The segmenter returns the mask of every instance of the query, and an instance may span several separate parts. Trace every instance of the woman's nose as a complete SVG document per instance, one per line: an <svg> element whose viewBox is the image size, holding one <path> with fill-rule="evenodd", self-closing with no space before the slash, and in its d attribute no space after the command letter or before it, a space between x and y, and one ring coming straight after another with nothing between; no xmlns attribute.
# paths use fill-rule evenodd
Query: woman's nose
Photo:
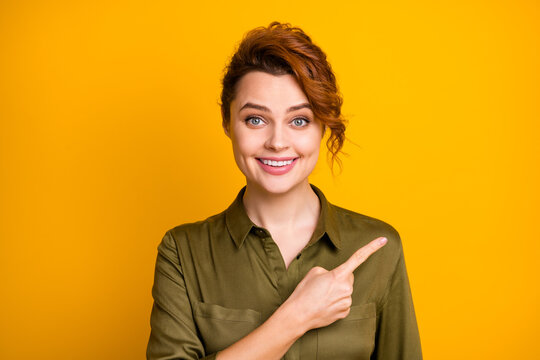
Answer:
<svg viewBox="0 0 540 360"><path fill-rule="evenodd" d="M288 148L289 144L288 143L288 136L285 129L280 125L275 125L270 128L267 140L265 144L267 148L275 151L279 151Z"/></svg>

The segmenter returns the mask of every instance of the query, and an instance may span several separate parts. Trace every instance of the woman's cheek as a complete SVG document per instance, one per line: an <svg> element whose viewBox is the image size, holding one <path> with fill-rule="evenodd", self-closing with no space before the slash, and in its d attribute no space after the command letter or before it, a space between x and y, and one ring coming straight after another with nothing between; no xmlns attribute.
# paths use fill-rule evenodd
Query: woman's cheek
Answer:
<svg viewBox="0 0 540 360"><path fill-rule="evenodd" d="M298 142L298 150L305 154L310 154L317 155L319 151L320 147L320 140L315 137L311 137L313 138L305 139L303 140Z"/></svg>

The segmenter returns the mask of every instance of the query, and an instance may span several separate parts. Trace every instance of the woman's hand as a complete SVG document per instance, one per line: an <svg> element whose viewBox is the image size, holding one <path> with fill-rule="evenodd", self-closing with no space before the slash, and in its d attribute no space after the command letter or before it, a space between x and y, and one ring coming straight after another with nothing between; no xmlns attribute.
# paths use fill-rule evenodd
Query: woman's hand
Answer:
<svg viewBox="0 0 540 360"><path fill-rule="evenodd" d="M345 318L349 313L352 302L352 297L354 278L353 271L367 259L372 254L386 244L386 238L379 237L356 251L347 261L330 271L320 267L313 267L300 282L287 300L288 305L292 306L300 324L301 324L305 331L315 328L323 327L328 325L339 319Z"/></svg>

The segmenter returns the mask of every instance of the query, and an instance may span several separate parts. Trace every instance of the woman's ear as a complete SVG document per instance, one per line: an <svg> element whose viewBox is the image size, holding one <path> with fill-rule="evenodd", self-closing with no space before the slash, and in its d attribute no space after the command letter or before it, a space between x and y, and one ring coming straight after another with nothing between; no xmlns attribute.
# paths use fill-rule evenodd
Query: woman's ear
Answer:
<svg viewBox="0 0 540 360"><path fill-rule="evenodd" d="M228 122L227 120L227 116L225 116L225 114L223 106L221 106L221 111L222 125L224 132L225 133L227 137L231 138L230 133L230 118Z"/></svg>
<svg viewBox="0 0 540 360"><path fill-rule="evenodd" d="M225 134L226 134L226 136L230 138L231 136L230 137L229 127L229 123L228 123L225 121L223 121L222 124L223 129Z"/></svg>

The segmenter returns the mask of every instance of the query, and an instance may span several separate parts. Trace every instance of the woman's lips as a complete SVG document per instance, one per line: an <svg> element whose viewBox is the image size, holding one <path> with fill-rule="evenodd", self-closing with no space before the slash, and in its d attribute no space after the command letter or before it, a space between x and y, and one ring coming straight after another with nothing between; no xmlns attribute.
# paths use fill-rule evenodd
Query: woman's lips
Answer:
<svg viewBox="0 0 540 360"><path fill-rule="evenodd" d="M291 170L294 166L298 158L257 158L259 164L264 171L272 175L281 175L285 174Z"/></svg>

